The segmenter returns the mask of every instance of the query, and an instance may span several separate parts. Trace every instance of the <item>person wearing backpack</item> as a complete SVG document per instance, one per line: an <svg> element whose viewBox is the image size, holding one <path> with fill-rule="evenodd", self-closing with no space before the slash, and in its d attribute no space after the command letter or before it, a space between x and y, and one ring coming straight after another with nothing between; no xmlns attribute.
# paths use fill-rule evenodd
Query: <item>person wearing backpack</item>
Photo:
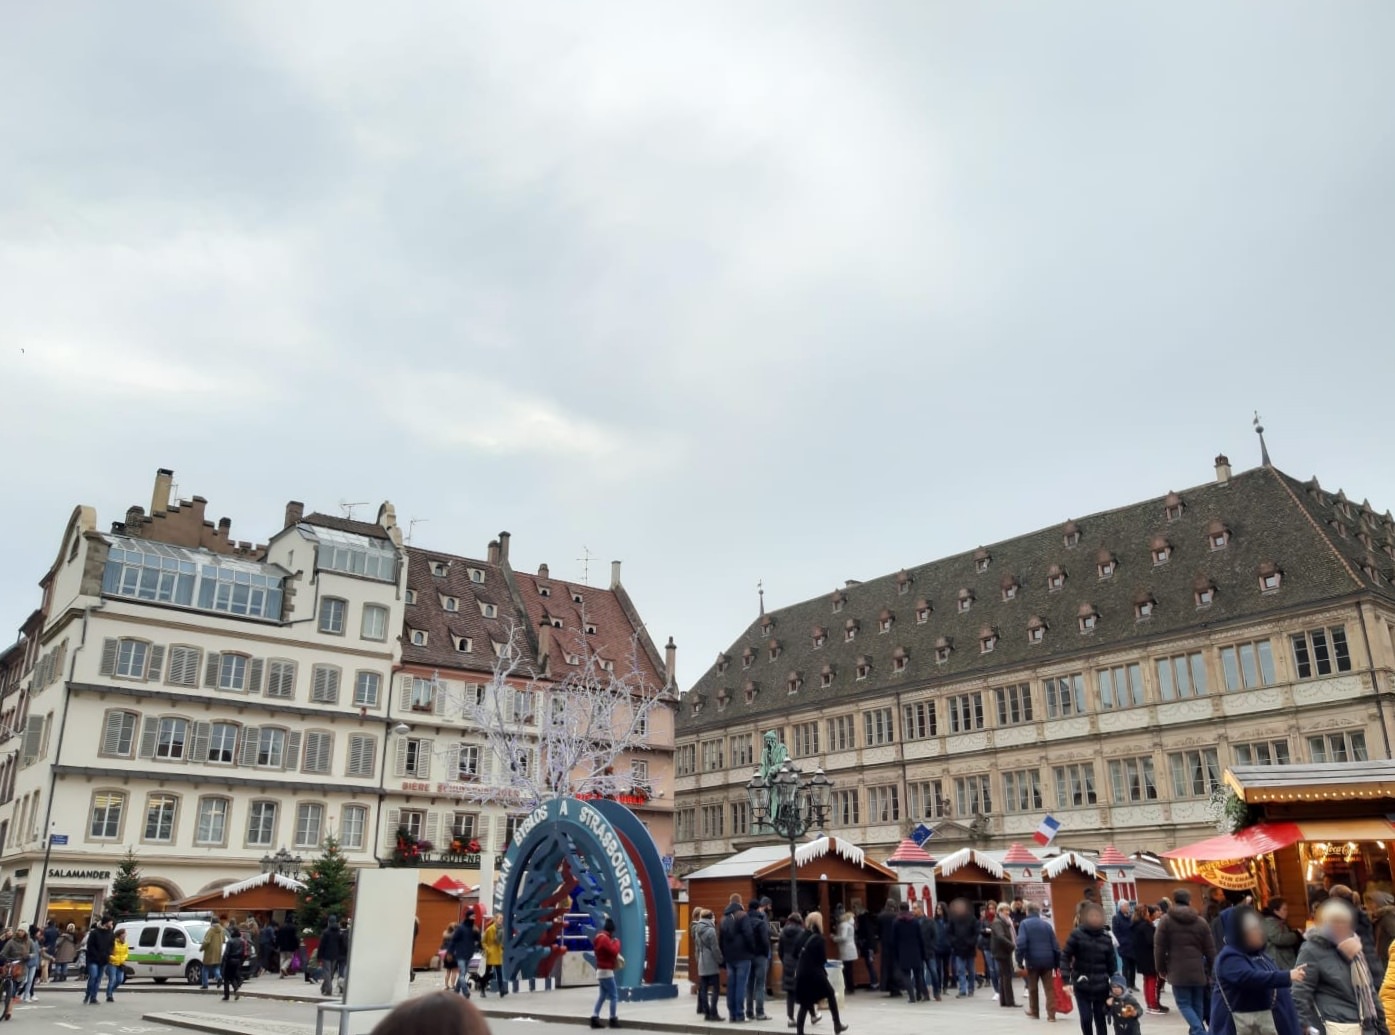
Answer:
<svg viewBox="0 0 1395 1035"><path fill-rule="evenodd" d="M248 943L237 926L232 926L224 947L222 961L222 978L223 1000L228 1001L230 991L234 1000L240 999L240 990L243 984L242 969L248 954Z"/></svg>

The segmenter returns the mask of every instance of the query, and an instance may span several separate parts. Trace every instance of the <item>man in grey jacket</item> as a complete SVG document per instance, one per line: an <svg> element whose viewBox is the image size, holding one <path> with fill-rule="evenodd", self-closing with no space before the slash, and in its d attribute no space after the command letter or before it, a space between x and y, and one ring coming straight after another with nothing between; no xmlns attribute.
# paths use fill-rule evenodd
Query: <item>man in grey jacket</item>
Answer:
<svg viewBox="0 0 1395 1035"><path fill-rule="evenodd" d="M699 980L699 1011L707 1021L719 1021L723 1019L718 1012L720 976L724 963L712 911L700 908L693 927L694 949L696 955Z"/></svg>

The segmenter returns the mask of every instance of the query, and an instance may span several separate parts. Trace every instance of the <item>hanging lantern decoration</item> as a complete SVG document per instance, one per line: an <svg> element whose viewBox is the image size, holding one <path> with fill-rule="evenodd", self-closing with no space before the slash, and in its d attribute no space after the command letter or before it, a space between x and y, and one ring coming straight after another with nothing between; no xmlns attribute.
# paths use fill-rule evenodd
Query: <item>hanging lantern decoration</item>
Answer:
<svg viewBox="0 0 1395 1035"><path fill-rule="evenodd" d="M1020 843L1013 842L1000 862L1007 876L1015 882L1027 882L1039 879L1040 873L1040 861Z"/></svg>

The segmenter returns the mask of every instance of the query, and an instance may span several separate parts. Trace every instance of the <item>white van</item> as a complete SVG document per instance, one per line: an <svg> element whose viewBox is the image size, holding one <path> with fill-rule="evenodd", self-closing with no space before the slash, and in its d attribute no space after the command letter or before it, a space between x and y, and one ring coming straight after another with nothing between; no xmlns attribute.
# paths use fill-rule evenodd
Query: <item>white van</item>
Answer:
<svg viewBox="0 0 1395 1035"><path fill-rule="evenodd" d="M212 917L193 918L154 915L141 919L123 920L116 925L115 930L125 932L129 953L126 965L127 977L153 978L156 983L163 983L172 978L182 979L191 984L199 984L202 974L202 941L213 921Z"/></svg>

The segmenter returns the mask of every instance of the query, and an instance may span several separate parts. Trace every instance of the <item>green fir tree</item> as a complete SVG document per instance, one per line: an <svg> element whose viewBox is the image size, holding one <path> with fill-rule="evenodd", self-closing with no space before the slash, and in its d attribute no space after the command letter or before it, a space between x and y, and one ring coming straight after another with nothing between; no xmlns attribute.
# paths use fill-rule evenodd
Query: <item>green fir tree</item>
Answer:
<svg viewBox="0 0 1395 1035"><path fill-rule="evenodd" d="M354 891L354 876L337 840L331 836L324 841L322 854L311 862L304 878L304 887L297 895L297 923L300 928L317 934L323 927L327 916L331 914L343 918L351 905Z"/></svg>
<svg viewBox="0 0 1395 1035"><path fill-rule="evenodd" d="M128 848L127 854L119 864L106 901L106 913L117 917L142 913L142 903L140 893L141 877L137 861L132 850Z"/></svg>

